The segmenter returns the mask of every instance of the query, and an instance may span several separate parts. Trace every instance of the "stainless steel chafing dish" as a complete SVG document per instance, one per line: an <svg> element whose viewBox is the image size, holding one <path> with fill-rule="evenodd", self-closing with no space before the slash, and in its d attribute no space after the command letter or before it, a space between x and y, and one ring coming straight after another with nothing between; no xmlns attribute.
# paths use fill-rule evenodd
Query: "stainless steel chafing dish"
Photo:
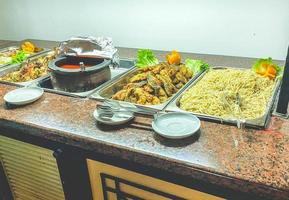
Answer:
<svg viewBox="0 0 289 200"><path fill-rule="evenodd" d="M0 50L0 54L3 53L10 51L13 51L19 49L19 47L13 46L9 46L11 47L4 48ZM0 64L0 70L2 67L2 69L6 66L10 65L10 63L6 63L4 64Z"/></svg>
<svg viewBox="0 0 289 200"><path fill-rule="evenodd" d="M242 126L260 129L262 129L266 127L268 122L269 121L271 112L274 105L275 98L278 92L280 81L276 81L276 83L273 90L272 95L267 105L267 107L265 113L260 117L256 119L248 120L241 119L225 118L220 117L216 116L199 113L191 112L183 110L180 107L180 100L183 94L195 85L205 76L208 71L207 71L190 83L188 87L182 91L182 93L176 98L168 104L168 105L165 110L165 111L172 112L177 112L190 113L195 115L202 119L209 121L227 124L237 125L238 127L242 127ZM231 67L225 67L220 66L212 68L214 70L230 68ZM232 68L235 69L239 69L244 70L244 68Z"/></svg>
<svg viewBox="0 0 289 200"><path fill-rule="evenodd" d="M49 76L42 79L32 83L32 84L28 86L39 87L40 87L44 89L46 91L50 92L67 96L78 97L79 97L83 98L88 96L104 86L107 85L108 82L106 82L96 87L91 90L83 92L71 92L60 90L57 89L53 87L51 77ZM111 75L111 79L115 79L121 75L122 74L134 68L134 60L126 59L120 59L119 63L119 67L117 68L110 67Z"/></svg>
<svg viewBox="0 0 289 200"><path fill-rule="evenodd" d="M51 72L51 82L53 86L56 90L60 90L70 92L85 92L91 90L95 88L101 84L111 79L111 72L109 66L111 62L106 59L101 59L82 57L61 57L49 63L49 69ZM79 69L71 69L61 68L66 65L79 66ZM87 64L90 67L86 67Z"/></svg>
<svg viewBox="0 0 289 200"><path fill-rule="evenodd" d="M12 46L8 47L0 49L0 54L3 53L10 51L19 50L20 50L20 47L16 46ZM41 54L47 52L51 50L49 49L45 48L40 52L34 53L28 56L28 59ZM0 64L0 70L3 69L4 69L8 66L11 65L15 66L20 64L16 64L6 63L4 64Z"/></svg>
<svg viewBox="0 0 289 200"><path fill-rule="evenodd" d="M60 57L53 61L49 62L49 68L51 72L51 82L54 89L71 93L77 93L86 92L91 90L97 87L107 81L111 79L111 73L110 66L118 66L119 62L117 50L113 45L111 38L100 37L96 38L92 37L73 37L66 41L60 43L59 50L58 52Z"/></svg>
<svg viewBox="0 0 289 200"><path fill-rule="evenodd" d="M90 96L91 99L94 99L102 101L106 99L111 99L111 98L115 93L123 88L123 86L127 84L129 79L133 76L137 74L139 68L135 68L122 75L118 78L110 81L104 86L100 89L91 95ZM139 104L131 103L132 104L139 108L143 110L154 111L158 111L162 110L167 106L169 102L175 99L188 85L203 73L204 72L200 72L200 73L195 74L189 81L172 96L165 102L162 103L157 105L143 105ZM125 104L130 104L129 102L125 102ZM119 101L118 102L122 103L125 101ZM115 101L117 100L112 100Z"/></svg>
<svg viewBox="0 0 289 200"><path fill-rule="evenodd" d="M20 63L22 64L10 65L6 67L2 70L0 70L0 77L2 77L10 73L15 71L20 70L24 63ZM38 81L43 79L49 76L49 73L47 73L47 74L36 79L24 82L12 82L8 81L0 80L0 83L6 83L14 85L18 85L27 86ZM50 51L45 53L39 54L36 56L34 56L25 61L27 63L28 63L37 59L37 58L49 56L54 55L55 53L54 51Z"/></svg>

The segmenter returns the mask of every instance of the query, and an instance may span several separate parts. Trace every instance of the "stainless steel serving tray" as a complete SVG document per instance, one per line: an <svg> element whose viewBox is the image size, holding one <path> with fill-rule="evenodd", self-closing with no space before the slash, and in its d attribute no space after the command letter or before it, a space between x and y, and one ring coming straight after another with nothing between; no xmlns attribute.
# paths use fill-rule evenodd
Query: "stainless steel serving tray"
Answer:
<svg viewBox="0 0 289 200"><path fill-rule="evenodd" d="M58 90L54 89L51 83L50 75L29 85L30 86L36 87L40 87L44 89L45 91L62 95L76 97L84 98L90 95L98 90L108 83L109 81L104 83L92 90L84 92L74 93ZM111 66L111 80L113 80L120 76L122 74L130 70L134 67L135 61L130 59L120 59L119 67L117 68L112 68Z"/></svg>
<svg viewBox="0 0 289 200"><path fill-rule="evenodd" d="M24 82L12 82L0 80L0 83L4 83L12 85L16 85L27 86L32 84L33 83L43 79L49 76L49 74L44 75L36 79ZM12 72L19 70L22 66L23 63L19 64L13 65L10 65L4 68L6 69L0 70L0 77L2 77ZM53 51L49 51L36 55L38 56L33 56L26 61L30 62L40 57L44 57L46 56L54 53Z"/></svg>
<svg viewBox="0 0 289 200"><path fill-rule="evenodd" d="M111 99L112 96L118 91L122 89L124 85L128 84L128 79L137 74L138 68L135 67L135 68L120 76L116 79L110 81L96 92L89 96L92 99L94 99L102 101L106 99ZM191 78L183 87L179 89L177 93L170 97L167 101L157 105L143 105L139 104L131 103L132 104L139 108L143 110L154 111L160 111L162 110L173 100L193 81L203 73L202 71ZM122 103L125 101L119 101L118 102ZM116 101L118 100L113 100Z"/></svg>
<svg viewBox="0 0 289 200"><path fill-rule="evenodd" d="M7 51L13 50L16 49L14 50L18 50L21 48L17 46L11 46L9 47L8 47L0 49L0 53L3 53ZM52 50L46 48L42 48L44 49L40 52L31 54L29 57L28 55L28 59L44 53ZM14 66L19 64L14 64L7 63L5 64L0 64L0 69L2 69L3 67L3 69L10 65L13 65ZM20 64L22 63L18 63Z"/></svg>
<svg viewBox="0 0 289 200"><path fill-rule="evenodd" d="M15 50L19 49L19 47L15 46L12 46L8 47L0 49L0 53L3 53L8 51ZM9 65L9 63L5 63L7 64L0 64L0 69L1 69Z"/></svg>
<svg viewBox="0 0 289 200"><path fill-rule="evenodd" d="M224 118L216 116L199 113L191 112L183 110L179 107L180 103L180 100L183 94L195 85L204 77L208 71L206 71L206 73L204 73L192 82L190 84L179 96L169 103L170 104L166 107L165 111L170 112L176 112L189 113L193 114L197 116L201 119L214 122L225 124L237 125L237 126L254 128L259 129L265 129L270 118L270 114L271 114L274 103L274 101L278 92L280 81L276 81L272 94L272 95L269 101L266 109L264 115L259 118L251 120L247 120L228 118ZM217 66L219 67L215 67L211 68L214 70L223 69L239 69L244 70L247 68L239 68L227 67Z"/></svg>

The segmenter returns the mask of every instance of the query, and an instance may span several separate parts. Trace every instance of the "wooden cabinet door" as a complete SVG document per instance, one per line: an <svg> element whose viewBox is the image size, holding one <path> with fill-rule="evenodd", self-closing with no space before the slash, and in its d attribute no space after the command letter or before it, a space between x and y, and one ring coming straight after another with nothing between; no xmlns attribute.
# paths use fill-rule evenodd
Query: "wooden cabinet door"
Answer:
<svg viewBox="0 0 289 200"><path fill-rule="evenodd" d="M60 178L58 167L55 159L53 156L53 151L34 145L6 137L0 135L0 159L12 193L15 200L65 200L62 184Z"/></svg>
<svg viewBox="0 0 289 200"><path fill-rule="evenodd" d="M168 182L152 177L131 171L107 164L92 160L88 159L87 161L89 173L93 196L93 200L185 200L183 199L192 200L219 200L223 198L221 198L208 194L182 186Z"/></svg>

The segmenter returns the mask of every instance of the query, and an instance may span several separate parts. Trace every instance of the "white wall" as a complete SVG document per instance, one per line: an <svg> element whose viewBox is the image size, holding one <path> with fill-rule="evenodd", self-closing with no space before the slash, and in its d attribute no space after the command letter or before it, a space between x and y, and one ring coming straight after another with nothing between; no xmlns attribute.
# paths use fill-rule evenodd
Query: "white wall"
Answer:
<svg viewBox="0 0 289 200"><path fill-rule="evenodd" d="M63 40L75 35L111 36L117 46L158 49L163 50L177 49L181 51L198 53L232 55L254 57L263 57L270 56L276 59L285 59L289 42L289 0L181 0L175 1L163 0L48 0L0 0L0 39L15 39L19 40L29 38L55 40Z"/></svg>

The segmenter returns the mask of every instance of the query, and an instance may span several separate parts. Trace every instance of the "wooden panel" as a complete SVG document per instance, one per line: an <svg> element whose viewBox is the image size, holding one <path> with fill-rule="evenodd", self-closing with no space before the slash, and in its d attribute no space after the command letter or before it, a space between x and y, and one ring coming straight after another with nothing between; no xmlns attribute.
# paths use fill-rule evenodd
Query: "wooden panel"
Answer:
<svg viewBox="0 0 289 200"><path fill-rule="evenodd" d="M37 146L26 143L6 137L0 135L0 158L11 189L13 195L15 200L63 200L65 199L57 165L55 158L53 156L53 151Z"/></svg>
<svg viewBox="0 0 289 200"><path fill-rule="evenodd" d="M87 161L90 178L91 186L94 200L105 200L103 194L103 190L104 186L101 177L105 174L127 181L120 181L118 184L121 191L127 194L131 195L136 196L140 199L151 200L162 200L177 199L200 200L221 200L222 198L218 197L185 187L175 184L158 179L138 173L134 172L114 166L106 164L96 161L88 159ZM115 187L115 183L112 182L115 180L108 180L111 178L106 178L106 186ZM108 200L115 200L116 196L108 195ZM161 194L163 193L176 196L174 197L169 197ZM142 187L138 187L138 185L144 186L148 189L143 189Z"/></svg>

